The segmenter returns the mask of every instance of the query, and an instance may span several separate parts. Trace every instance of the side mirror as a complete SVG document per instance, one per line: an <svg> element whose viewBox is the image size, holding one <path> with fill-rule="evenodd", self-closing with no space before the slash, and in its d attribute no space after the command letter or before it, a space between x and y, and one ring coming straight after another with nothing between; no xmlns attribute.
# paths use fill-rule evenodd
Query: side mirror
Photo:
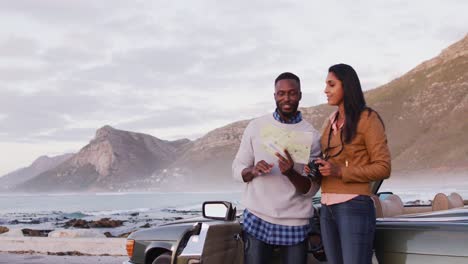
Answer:
<svg viewBox="0 0 468 264"><path fill-rule="evenodd" d="M233 205L229 202L219 201L209 201L203 203L202 211L203 213L203 217L205 218L218 220L231 221L235 219L236 215L236 209L231 206Z"/></svg>

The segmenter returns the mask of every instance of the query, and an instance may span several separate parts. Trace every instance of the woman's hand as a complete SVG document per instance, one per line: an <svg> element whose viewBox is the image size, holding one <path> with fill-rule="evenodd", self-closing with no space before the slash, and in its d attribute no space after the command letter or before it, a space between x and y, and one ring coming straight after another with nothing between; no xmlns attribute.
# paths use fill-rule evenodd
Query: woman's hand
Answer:
<svg viewBox="0 0 468 264"><path fill-rule="evenodd" d="M309 175L311 171L310 167L307 165L305 165L304 168L304 173L305 175Z"/></svg>
<svg viewBox="0 0 468 264"><path fill-rule="evenodd" d="M317 164L319 164L319 170L323 177L342 177L342 174L341 167L329 162L322 159L318 159L314 162Z"/></svg>

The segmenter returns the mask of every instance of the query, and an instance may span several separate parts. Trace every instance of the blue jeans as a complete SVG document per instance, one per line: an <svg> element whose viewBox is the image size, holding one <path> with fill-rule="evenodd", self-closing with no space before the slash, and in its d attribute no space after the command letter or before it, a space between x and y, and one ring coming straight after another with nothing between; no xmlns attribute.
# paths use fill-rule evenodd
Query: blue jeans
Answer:
<svg viewBox="0 0 468 264"><path fill-rule="evenodd" d="M320 213L321 234L325 252L327 256L328 263L333 264L372 264L373 245L376 221L374 204L369 196L359 195L351 200L343 203L331 205L322 205Z"/></svg>
<svg viewBox="0 0 468 264"><path fill-rule="evenodd" d="M307 240L295 245L287 246L279 246L267 244L262 241L257 239L253 236L247 232L243 232L244 248L244 264L268 264L272 263L272 259L273 253L274 248L280 248L281 260L281 264L306 264L307 258Z"/></svg>

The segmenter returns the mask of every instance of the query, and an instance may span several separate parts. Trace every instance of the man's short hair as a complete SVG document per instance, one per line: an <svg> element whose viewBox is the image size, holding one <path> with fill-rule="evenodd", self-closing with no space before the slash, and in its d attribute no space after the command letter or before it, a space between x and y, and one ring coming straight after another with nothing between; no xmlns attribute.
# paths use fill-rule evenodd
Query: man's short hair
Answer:
<svg viewBox="0 0 468 264"><path fill-rule="evenodd" d="M285 73L281 73L275 80L275 86L281 80L289 79L290 80L295 80L297 83L299 89L301 89L300 80L298 76L290 72L283 72Z"/></svg>

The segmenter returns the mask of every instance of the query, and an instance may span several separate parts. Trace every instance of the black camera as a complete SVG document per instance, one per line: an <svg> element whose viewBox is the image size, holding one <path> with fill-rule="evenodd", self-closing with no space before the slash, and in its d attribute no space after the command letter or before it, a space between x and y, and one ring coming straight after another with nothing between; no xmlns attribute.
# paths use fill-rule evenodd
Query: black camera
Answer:
<svg viewBox="0 0 468 264"><path fill-rule="evenodd" d="M314 159L308 163L308 167L310 168L310 173L306 176L310 177L313 180L319 182L321 181L322 176L319 169L321 165L315 163L316 159Z"/></svg>

